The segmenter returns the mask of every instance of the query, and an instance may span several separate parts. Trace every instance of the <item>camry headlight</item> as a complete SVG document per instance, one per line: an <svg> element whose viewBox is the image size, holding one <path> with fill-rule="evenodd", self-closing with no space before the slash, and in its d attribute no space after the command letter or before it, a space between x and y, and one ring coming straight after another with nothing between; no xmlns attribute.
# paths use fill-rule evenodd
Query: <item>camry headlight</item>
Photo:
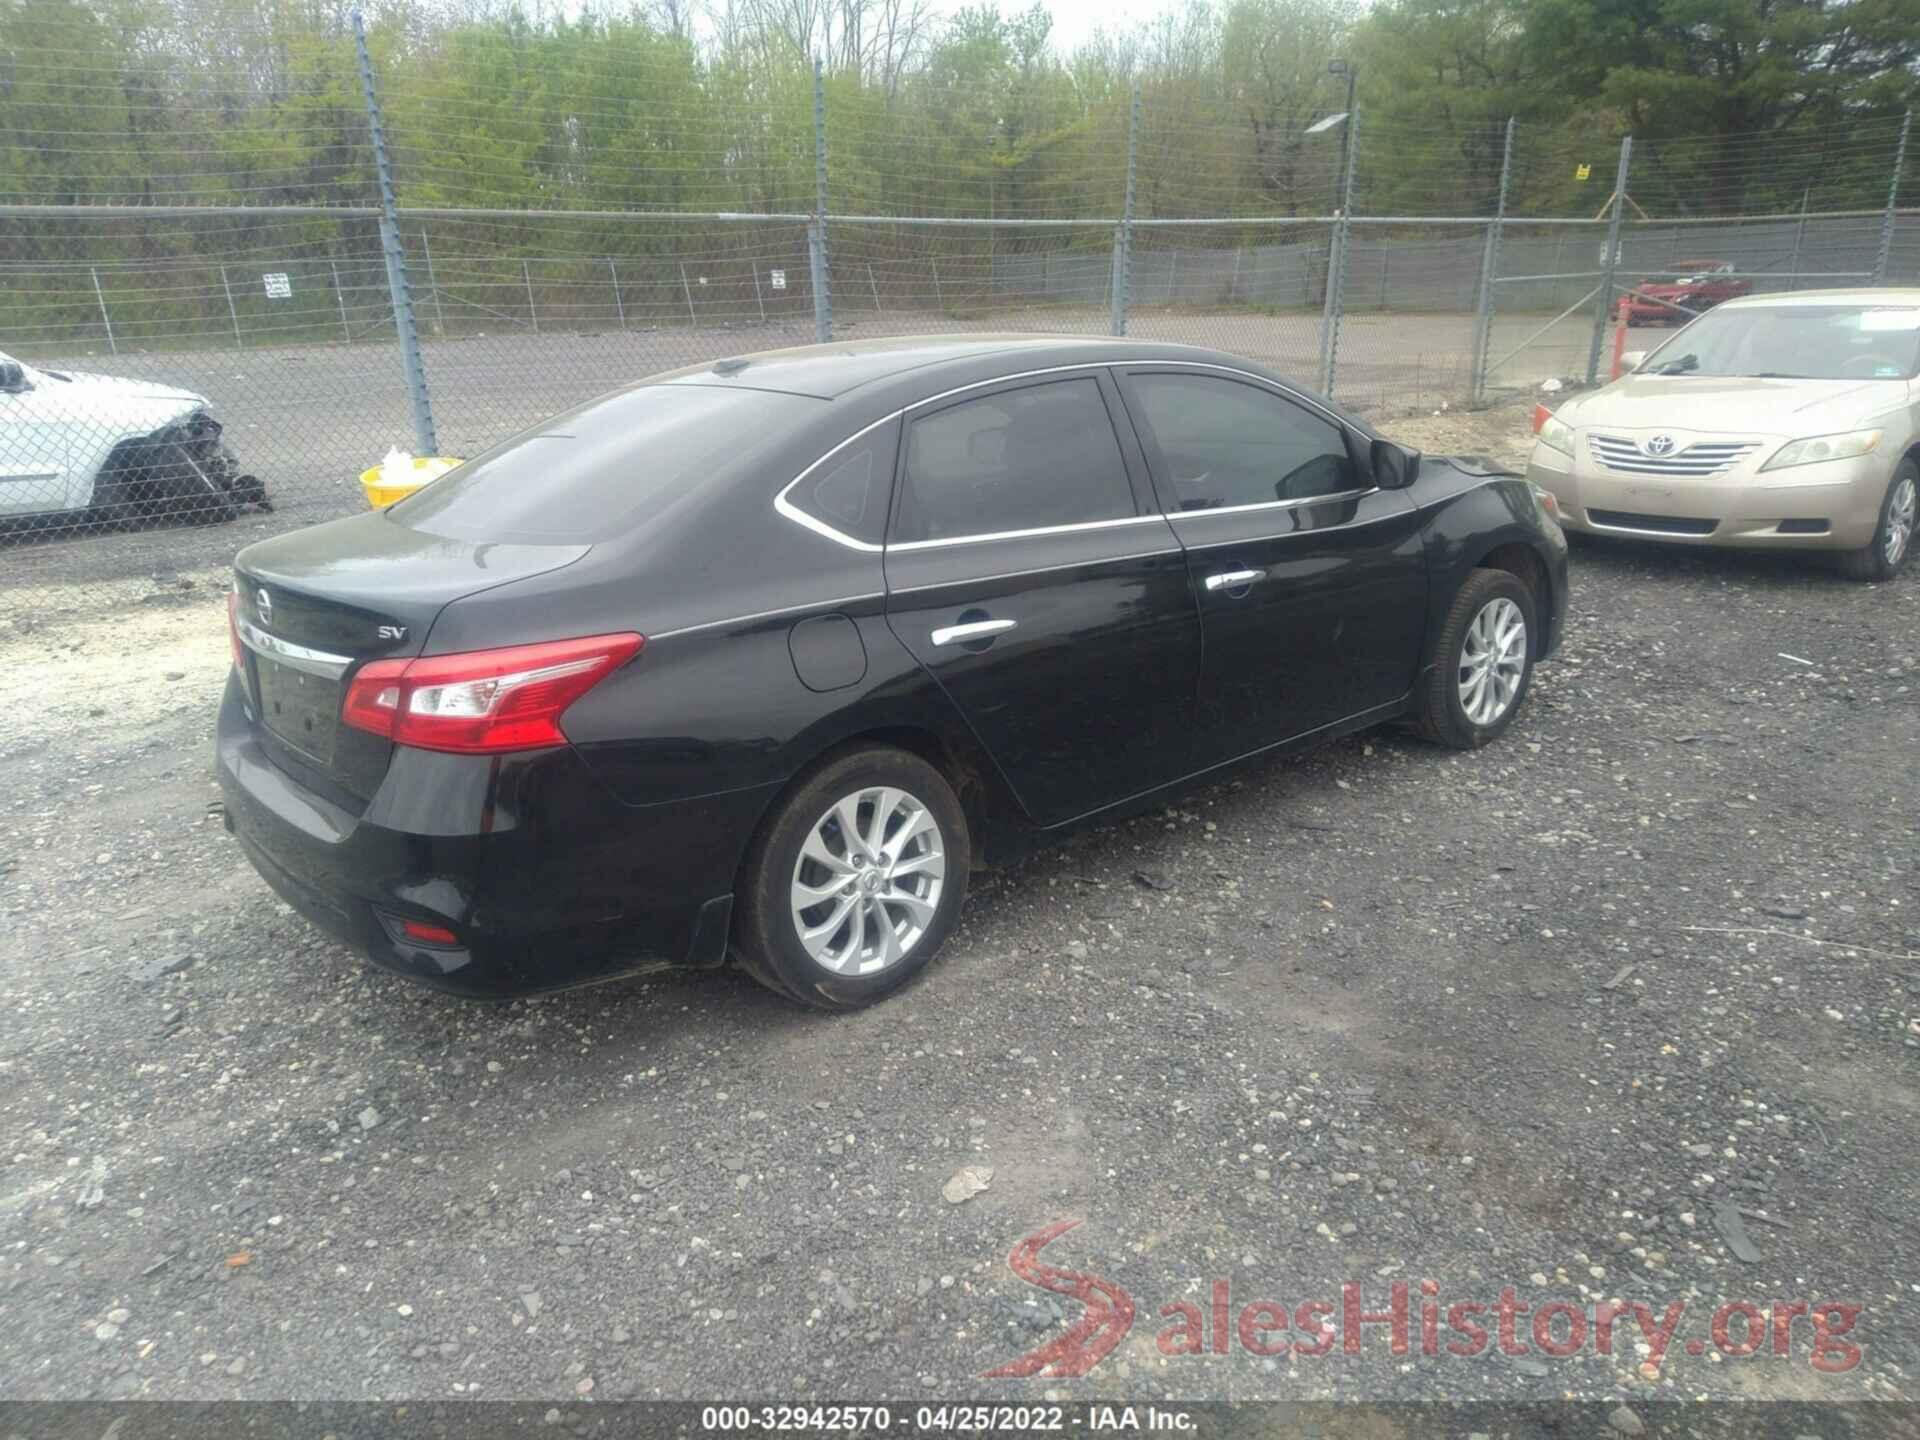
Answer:
<svg viewBox="0 0 1920 1440"><path fill-rule="evenodd" d="M1796 440L1782 446L1761 468L1764 472L1833 460L1853 458L1871 453L1876 447L1882 435L1881 430L1866 430Z"/></svg>
<svg viewBox="0 0 1920 1440"><path fill-rule="evenodd" d="M1537 433L1537 437L1540 442L1569 456L1573 456L1574 434L1572 427L1556 416L1549 415L1542 423Z"/></svg>

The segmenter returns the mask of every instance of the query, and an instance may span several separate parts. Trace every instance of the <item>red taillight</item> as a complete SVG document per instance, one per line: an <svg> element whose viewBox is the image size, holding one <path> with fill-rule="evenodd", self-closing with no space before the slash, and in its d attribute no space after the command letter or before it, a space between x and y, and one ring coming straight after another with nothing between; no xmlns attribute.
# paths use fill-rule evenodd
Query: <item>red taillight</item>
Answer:
<svg viewBox="0 0 1920 1440"><path fill-rule="evenodd" d="M627 633L407 660L377 660L364 665L351 680L342 708L342 722L409 747L460 753L499 753L568 743L559 723L564 711L608 674L639 652L645 637Z"/></svg>
<svg viewBox="0 0 1920 1440"><path fill-rule="evenodd" d="M1532 433L1538 434L1547 420L1551 417L1553 412L1543 404L1536 404L1532 412Z"/></svg>
<svg viewBox="0 0 1920 1440"><path fill-rule="evenodd" d="M426 944L445 946L454 946L457 942L457 937L451 930L445 927L414 920L404 920L401 928L406 938Z"/></svg>
<svg viewBox="0 0 1920 1440"><path fill-rule="evenodd" d="M236 590L229 590L227 608L232 659L234 668L244 672L245 666L244 650L238 627L238 612L239 598Z"/></svg>

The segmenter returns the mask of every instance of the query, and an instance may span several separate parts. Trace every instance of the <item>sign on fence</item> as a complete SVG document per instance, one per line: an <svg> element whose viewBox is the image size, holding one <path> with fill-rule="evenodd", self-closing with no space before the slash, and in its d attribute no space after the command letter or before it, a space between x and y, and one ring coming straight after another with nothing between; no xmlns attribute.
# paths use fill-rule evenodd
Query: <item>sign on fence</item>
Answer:
<svg viewBox="0 0 1920 1440"><path fill-rule="evenodd" d="M263 273L263 282L266 296L271 299L284 299L291 298L291 288L289 274L282 272Z"/></svg>
<svg viewBox="0 0 1920 1440"><path fill-rule="evenodd" d="M787 288L787 278L785 269L770 269L769 274L771 288L775 290L783 290Z"/></svg>

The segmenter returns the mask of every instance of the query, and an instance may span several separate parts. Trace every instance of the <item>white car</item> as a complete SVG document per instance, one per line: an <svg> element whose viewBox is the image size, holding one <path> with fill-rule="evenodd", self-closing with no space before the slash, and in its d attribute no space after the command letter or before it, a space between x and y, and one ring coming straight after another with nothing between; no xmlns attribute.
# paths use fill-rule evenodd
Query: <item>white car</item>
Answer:
<svg viewBox="0 0 1920 1440"><path fill-rule="evenodd" d="M35 368L0 353L0 520L35 518L67 523L131 523L170 519L209 523L233 519L245 505L270 510L262 482L241 472L204 397L189 391L145 381Z"/></svg>
<svg viewBox="0 0 1920 1440"><path fill-rule="evenodd" d="M1908 565L1920 510L1920 287L1783 293L1732 299L1694 320L1646 358L1627 356L1632 372L1541 417L1527 475L1555 497L1567 532L1694 545L1834 552L1845 572L1865 580L1888 580Z"/></svg>

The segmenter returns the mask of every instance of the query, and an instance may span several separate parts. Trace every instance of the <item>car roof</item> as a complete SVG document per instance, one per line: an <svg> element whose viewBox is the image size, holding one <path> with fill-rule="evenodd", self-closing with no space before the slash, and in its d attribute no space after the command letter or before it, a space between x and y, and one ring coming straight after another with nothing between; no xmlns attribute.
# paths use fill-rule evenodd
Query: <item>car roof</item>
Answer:
<svg viewBox="0 0 1920 1440"><path fill-rule="evenodd" d="M1860 287L1847 289L1807 290L1740 297L1724 302L1720 309L1782 307L1808 304L1873 306L1878 305L1920 306L1920 287Z"/></svg>
<svg viewBox="0 0 1920 1440"><path fill-rule="evenodd" d="M1224 366L1279 380L1272 372L1248 359L1200 347L1115 337L1014 334L910 336L823 344L747 353L650 377L640 384L715 385L777 391L827 400L850 398L901 407L959 386L1056 366L1172 360Z"/></svg>

